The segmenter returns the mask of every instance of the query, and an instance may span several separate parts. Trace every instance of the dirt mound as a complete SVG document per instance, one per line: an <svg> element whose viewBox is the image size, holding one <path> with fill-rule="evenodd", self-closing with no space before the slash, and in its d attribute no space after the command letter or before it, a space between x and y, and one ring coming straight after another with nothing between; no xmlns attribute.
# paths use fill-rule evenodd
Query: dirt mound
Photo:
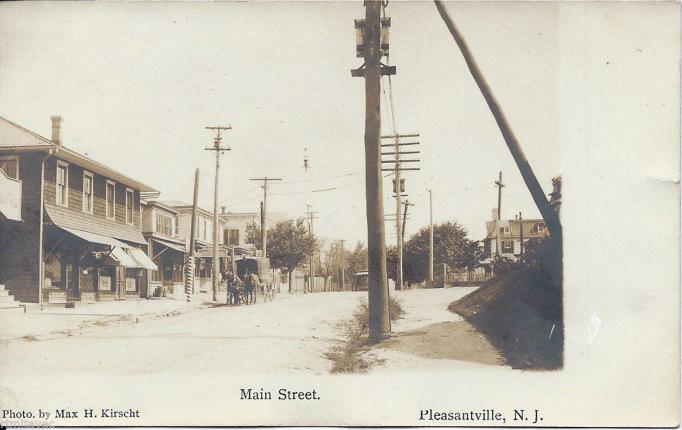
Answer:
<svg viewBox="0 0 682 430"><path fill-rule="evenodd" d="M502 355L506 363L514 368L536 370L552 370L561 369L563 365L563 322L561 285L553 281L551 275L545 270L537 268L528 268L494 277L476 291L449 305L448 309L460 315L486 337Z"/></svg>

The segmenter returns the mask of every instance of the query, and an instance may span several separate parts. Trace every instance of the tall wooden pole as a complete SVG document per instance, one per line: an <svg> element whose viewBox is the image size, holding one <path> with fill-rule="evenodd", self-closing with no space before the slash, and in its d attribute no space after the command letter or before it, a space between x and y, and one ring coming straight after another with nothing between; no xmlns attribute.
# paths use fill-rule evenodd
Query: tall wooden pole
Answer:
<svg viewBox="0 0 682 430"><path fill-rule="evenodd" d="M428 274L428 278L429 282L433 282L434 274L433 259L434 255L433 244L433 215L432 194L432 190L428 188L429 196L429 257Z"/></svg>
<svg viewBox="0 0 682 430"><path fill-rule="evenodd" d="M502 188L506 186L502 183L502 171L500 171L498 180L494 182L495 185L498 189L497 212L497 216L495 221L496 237L496 251L499 256L500 253L500 234L499 232L501 216L501 202Z"/></svg>
<svg viewBox="0 0 682 430"><path fill-rule="evenodd" d="M191 217L190 242L190 252L189 261L191 274L189 277L189 289L186 288L187 300L189 303L190 298L188 290L194 293L194 279L195 257L196 253L195 246L196 237L197 219L198 192L199 188L199 180L200 172L197 167L195 171L194 186L193 199Z"/></svg>
<svg viewBox="0 0 682 430"><path fill-rule="evenodd" d="M231 129L231 126L224 127L222 126L210 126L205 128L216 132L213 147L205 149L215 151L216 155L215 171L214 194L213 244L212 273L212 300L217 302L217 296L220 279L220 264L218 251L219 247L218 197L219 193L219 180L220 158L222 152L230 150L221 146L221 135L222 131Z"/></svg>
<svg viewBox="0 0 682 430"><path fill-rule="evenodd" d="M214 217L213 222L213 241L212 276L212 300L217 302L217 296L220 277L219 267L220 269L218 249L219 236L218 231L218 205L219 183L220 155L220 151L216 151L215 175L214 184L214 209L213 213Z"/></svg>
<svg viewBox="0 0 682 430"><path fill-rule="evenodd" d="M368 283L369 327L371 342L379 342L390 329L388 307L388 288L387 277L382 183L380 149L381 122L380 111L380 24L381 1L369 0L366 3L364 30L364 56L366 68L365 81L366 104L365 111L365 138L366 199L368 238Z"/></svg>
<svg viewBox="0 0 682 430"><path fill-rule="evenodd" d="M442 0L434 0L438 11L458 46L466 62L469 69L493 115L504 139L512 155L533 199L550 231L554 237L561 241L561 225L557 214L550 205L506 117L503 112L501 107L488 84L466 42L446 10Z"/></svg>
<svg viewBox="0 0 682 430"><path fill-rule="evenodd" d="M519 212L518 219L519 219L520 235L520 259L521 263L523 263L524 257L524 240L523 221L522 214L523 213Z"/></svg>
<svg viewBox="0 0 682 430"><path fill-rule="evenodd" d="M263 178L251 178L250 181L263 181L263 198L261 212L262 210L261 221L261 233L262 253L263 257L267 257L267 191L268 181L279 181L283 179L279 178L268 178L267 176Z"/></svg>

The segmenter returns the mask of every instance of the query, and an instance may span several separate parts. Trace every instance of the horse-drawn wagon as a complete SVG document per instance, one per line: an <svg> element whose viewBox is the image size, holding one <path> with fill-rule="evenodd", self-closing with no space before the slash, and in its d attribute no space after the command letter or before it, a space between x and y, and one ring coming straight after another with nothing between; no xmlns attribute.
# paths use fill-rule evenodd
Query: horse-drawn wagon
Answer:
<svg viewBox="0 0 682 430"><path fill-rule="evenodd" d="M250 304L255 303L258 295L262 296L264 302L273 299L274 291L274 282L269 259L265 257L249 257L245 256L240 259L235 260L233 267L234 272L238 278L228 279L228 289L229 293L228 298L231 304L245 303Z"/></svg>

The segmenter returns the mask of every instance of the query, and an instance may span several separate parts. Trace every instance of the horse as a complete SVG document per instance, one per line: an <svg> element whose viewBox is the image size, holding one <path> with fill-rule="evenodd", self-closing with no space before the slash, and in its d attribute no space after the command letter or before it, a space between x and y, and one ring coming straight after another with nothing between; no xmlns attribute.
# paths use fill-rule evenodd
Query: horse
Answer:
<svg viewBox="0 0 682 430"><path fill-rule="evenodd" d="M246 297L246 304L255 304L258 290L260 290L261 286L260 280L257 274L249 272L245 275L244 285Z"/></svg>

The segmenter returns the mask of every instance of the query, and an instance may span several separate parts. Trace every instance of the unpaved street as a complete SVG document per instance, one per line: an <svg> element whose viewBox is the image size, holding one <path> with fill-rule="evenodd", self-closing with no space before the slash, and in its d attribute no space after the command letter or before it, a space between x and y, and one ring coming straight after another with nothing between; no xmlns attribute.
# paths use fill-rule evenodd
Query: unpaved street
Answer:
<svg viewBox="0 0 682 430"><path fill-rule="evenodd" d="M2 378L2 402L7 405L28 395L30 385L39 384L42 388L31 392L44 394L48 404L58 404L61 397L77 402L88 399L96 406L105 403L124 407L130 403L167 401L169 405L198 402L222 404L226 399L239 400L239 386L250 383L259 389L268 380L299 382L310 377L329 378L330 362L322 356L338 333L336 322L348 317L367 293L344 292L290 295L282 292L273 302L234 307L193 307L152 318L124 318L111 324L94 322L71 330L61 330L40 336L1 341L2 372L12 378ZM437 362L439 366L483 366L499 369L492 348L474 332L460 331L449 324L463 324L459 318L446 310L447 304L472 290L458 289L405 291L396 293L408 314L394 326L394 337L372 353L388 361L370 373L380 373L416 369L427 360ZM472 356L447 353L450 331L458 342L467 344ZM92 390L68 390L74 385L88 384ZM19 314L16 318L27 318L32 316ZM55 316L52 320L57 321L64 316Z"/></svg>

